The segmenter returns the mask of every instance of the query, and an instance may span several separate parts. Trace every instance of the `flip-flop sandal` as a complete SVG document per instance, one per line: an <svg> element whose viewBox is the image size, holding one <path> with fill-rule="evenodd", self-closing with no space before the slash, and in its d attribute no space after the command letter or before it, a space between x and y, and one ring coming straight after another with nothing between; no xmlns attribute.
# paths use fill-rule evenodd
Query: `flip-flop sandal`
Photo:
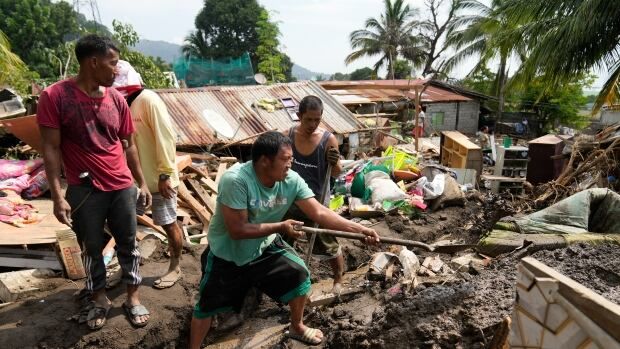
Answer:
<svg viewBox="0 0 620 349"><path fill-rule="evenodd" d="M306 344L311 345L318 345L322 343L324 339L317 340L316 335L319 330L314 328L307 327L303 334L303 335L293 333L289 330L284 334L289 338L300 341Z"/></svg>
<svg viewBox="0 0 620 349"><path fill-rule="evenodd" d="M157 289L165 289L174 286L178 280L180 280L183 274L180 270L177 274L176 272L176 278L173 280L169 279L165 279L165 278L170 276L172 273L167 274L164 276L154 281L153 287Z"/></svg>
<svg viewBox="0 0 620 349"><path fill-rule="evenodd" d="M137 317L146 315L150 315L150 312L141 304L130 306L123 302L123 307L126 313L131 324L136 327L143 327L147 325L151 317L144 322L140 323L136 321Z"/></svg>
<svg viewBox="0 0 620 349"><path fill-rule="evenodd" d="M94 304L92 308L90 309L86 318L87 323L89 321L101 319L104 320L98 325L93 325L93 326L86 324L92 330L98 330L102 328L105 324L107 319L107 315L111 307L111 305L104 307Z"/></svg>

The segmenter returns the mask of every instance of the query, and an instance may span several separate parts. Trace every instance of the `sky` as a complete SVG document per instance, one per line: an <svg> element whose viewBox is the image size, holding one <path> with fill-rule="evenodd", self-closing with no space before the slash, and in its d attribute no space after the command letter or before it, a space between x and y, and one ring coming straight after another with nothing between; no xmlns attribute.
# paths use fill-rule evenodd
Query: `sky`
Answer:
<svg viewBox="0 0 620 349"><path fill-rule="evenodd" d="M356 69L373 65L375 60L368 58L361 59L349 65L344 64L345 57L351 52L349 35L353 30L362 29L366 18L378 16L383 10L383 0L258 0L260 4L270 11L274 19L278 22L282 35L280 39L282 50L287 53L296 64L315 72L327 74L338 72L349 73ZM97 0L102 23L111 28L113 18L132 25L142 39L161 40L181 44L185 36L194 29L194 20L203 5L203 0ZM457 78L463 77L473 66L473 61L455 70L452 75ZM88 18L92 19L87 0L82 0L81 10ZM413 8L420 8L424 5L422 0L406 0ZM600 88L604 80L604 76L596 80L592 89ZM598 75L607 76L603 73Z"/></svg>

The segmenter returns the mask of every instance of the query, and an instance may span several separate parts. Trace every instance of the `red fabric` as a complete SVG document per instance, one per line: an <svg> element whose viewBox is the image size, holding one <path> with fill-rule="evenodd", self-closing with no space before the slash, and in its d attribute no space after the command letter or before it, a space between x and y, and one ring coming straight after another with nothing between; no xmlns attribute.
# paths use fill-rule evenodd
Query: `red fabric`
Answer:
<svg viewBox="0 0 620 349"><path fill-rule="evenodd" d="M125 189L133 185L133 180L124 155L121 139L132 134L135 130L128 106L119 92L112 88L107 88L103 97L99 98L94 98L81 91L73 80L69 79L54 84L44 90L40 97L38 107L37 120L40 126L61 129L61 151L68 183L72 185L80 184L79 173L86 171L90 173L94 186L103 191L109 191Z"/></svg>
<svg viewBox="0 0 620 349"><path fill-rule="evenodd" d="M125 98L126 98L136 92L144 88L140 85L127 85L129 86L115 87L115 89Z"/></svg>

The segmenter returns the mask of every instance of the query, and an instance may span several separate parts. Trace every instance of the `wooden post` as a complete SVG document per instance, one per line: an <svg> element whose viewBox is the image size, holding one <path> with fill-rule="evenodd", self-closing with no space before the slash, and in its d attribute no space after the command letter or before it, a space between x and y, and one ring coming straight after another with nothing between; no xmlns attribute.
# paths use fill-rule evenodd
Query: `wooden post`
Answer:
<svg viewBox="0 0 620 349"><path fill-rule="evenodd" d="M413 88L415 88L415 120L414 127L415 149L417 153L419 150L418 128L419 122L420 96L421 94L420 91L420 87L422 87L417 85Z"/></svg>

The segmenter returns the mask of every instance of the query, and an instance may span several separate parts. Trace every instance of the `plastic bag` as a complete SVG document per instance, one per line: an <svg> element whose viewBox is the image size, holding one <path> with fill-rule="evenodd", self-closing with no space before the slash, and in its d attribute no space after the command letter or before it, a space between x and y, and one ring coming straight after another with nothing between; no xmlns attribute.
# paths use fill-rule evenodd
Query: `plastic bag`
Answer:
<svg viewBox="0 0 620 349"><path fill-rule="evenodd" d="M0 159L0 180L4 180L12 178L16 178L21 176L32 172L43 165L43 158L37 158L32 160L8 160Z"/></svg>
<svg viewBox="0 0 620 349"><path fill-rule="evenodd" d="M405 247L403 247L398 256L400 262L403 267L403 274L405 280L413 280L415 276L420 268L420 262L417 256L413 252L409 250Z"/></svg>
<svg viewBox="0 0 620 349"><path fill-rule="evenodd" d="M445 182L445 174L436 174L432 182L429 182L426 177L422 177L417 181L416 187L422 189L424 196L424 200L431 200L436 198L443 194L444 190Z"/></svg>
<svg viewBox="0 0 620 349"><path fill-rule="evenodd" d="M371 191L371 201L374 203L383 203L383 201L394 201L403 200L407 198L407 194L400 189L392 180L383 178L374 178L370 183L368 187Z"/></svg>

